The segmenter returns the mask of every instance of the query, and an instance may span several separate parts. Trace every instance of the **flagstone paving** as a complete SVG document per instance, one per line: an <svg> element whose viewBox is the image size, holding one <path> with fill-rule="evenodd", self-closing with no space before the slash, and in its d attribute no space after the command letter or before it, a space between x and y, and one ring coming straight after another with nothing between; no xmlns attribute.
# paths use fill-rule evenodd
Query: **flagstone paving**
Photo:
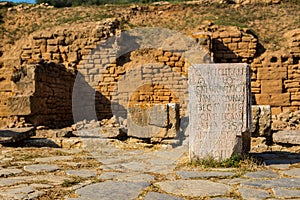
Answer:
<svg viewBox="0 0 300 200"><path fill-rule="evenodd" d="M188 147L185 145L174 148L170 146L156 146L152 147L127 144L120 141L94 136L90 138L83 137L83 149L38 148L32 147L0 147L0 199L65 199L74 200L97 199L118 200L139 199L149 200L164 199L169 200L192 199L213 199L217 200L244 199L275 199L300 198L300 172L299 155L295 153L279 152L257 153L253 155L262 160L265 164L260 166L245 168L234 168L222 169L193 167L183 163L187 163Z"/></svg>

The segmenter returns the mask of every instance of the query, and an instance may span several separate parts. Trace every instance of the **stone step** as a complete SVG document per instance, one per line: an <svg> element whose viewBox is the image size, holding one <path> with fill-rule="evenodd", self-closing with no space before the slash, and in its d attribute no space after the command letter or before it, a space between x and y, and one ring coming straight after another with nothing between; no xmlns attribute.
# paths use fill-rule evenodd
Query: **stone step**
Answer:
<svg viewBox="0 0 300 200"><path fill-rule="evenodd" d="M300 145L300 130L282 130L284 131L280 131L273 133L273 141L276 143L286 144L293 145Z"/></svg>
<svg viewBox="0 0 300 200"><path fill-rule="evenodd" d="M28 127L30 128L15 128L0 130L0 144L4 144L17 142L28 138L35 135L35 132L33 127Z"/></svg>

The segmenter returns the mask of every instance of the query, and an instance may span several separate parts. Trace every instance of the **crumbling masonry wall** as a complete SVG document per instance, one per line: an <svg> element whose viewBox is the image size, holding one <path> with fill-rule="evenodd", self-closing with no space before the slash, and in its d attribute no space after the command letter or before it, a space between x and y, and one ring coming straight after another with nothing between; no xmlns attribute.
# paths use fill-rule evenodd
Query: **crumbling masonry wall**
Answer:
<svg viewBox="0 0 300 200"><path fill-rule="evenodd" d="M13 81L13 91L15 95L8 98L8 108L10 111L10 115L25 117L26 122L30 123L36 126L43 125L55 127L66 126L73 122L72 109L72 91L76 75L73 69L66 69L64 65L51 62L52 63L43 63L36 65L27 65L20 70L21 76L19 76L15 71L15 78Z"/></svg>
<svg viewBox="0 0 300 200"><path fill-rule="evenodd" d="M181 53L154 49L143 49L131 51L117 58L113 47L102 49L96 48L107 41L109 37L116 34L119 25L117 20L106 20L95 27L88 25L71 29L59 28L54 31L46 31L33 34L31 42L24 47L20 58L23 66L36 66L36 76L32 77L33 91L26 100L29 106L27 112L19 113L10 105L23 105L18 103L16 99L21 99L15 87L16 83L11 82L7 69L1 68L1 76L6 77L0 81L1 105L1 112L0 116L4 119L13 116L27 116L26 118L36 125L44 124L63 125L68 123L72 120L70 103L71 86L77 71L83 76L86 82L96 93L96 111L99 119L112 116L115 110L125 117L128 104L148 103L155 104L179 103L181 116L185 115L187 103L187 69L189 64ZM235 27L227 27L209 26L200 31L200 35L193 36L201 43L203 37L210 42L208 47L215 62L246 62L251 64L252 75L251 79L253 99L253 104L271 105L273 114L277 114L288 109L298 110L300 105L299 65L300 47L299 30L295 30L285 35L287 42L287 52L265 52L261 56L257 37L248 30ZM140 73L131 80L125 79L136 70ZM131 84L131 88L126 88L127 80ZM57 101L62 94L64 102ZM50 66L50 62L58 63ZM140 85L133 85L137 81ZM65 78L65 84L61 83ZM27 89L23 91L31 91Z"/></svg>
<svg viewBox="0 0 300 200"><path fill-rule="evenodd" d="M255 59L251 65L252 71L252 91L254 98L254 103L260 105L271 105L273 114L277 115L283 112L290 111L295 111L300 109L300 39L300 29L288 32L285 34L286 44L286 51L280 51L274 52L268 51L259 57Z"/></svg>

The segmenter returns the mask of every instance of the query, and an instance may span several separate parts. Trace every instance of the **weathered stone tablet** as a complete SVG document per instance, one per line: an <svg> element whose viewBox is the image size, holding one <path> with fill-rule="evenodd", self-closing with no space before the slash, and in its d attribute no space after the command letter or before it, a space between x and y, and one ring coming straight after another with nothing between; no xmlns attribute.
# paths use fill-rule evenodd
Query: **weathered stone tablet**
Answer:
<svg viewBox="0 0 300 200"><path fill-rule="evenodd" d="M228 158L236 154L240 154L250 149L250 133L249 133L251 117L250 78L250 72L248 64L205 64L201 65L194 65L189 68L189 130L190 136L189 143L190 159L204 159L210 157L221 160Z"/></svg>

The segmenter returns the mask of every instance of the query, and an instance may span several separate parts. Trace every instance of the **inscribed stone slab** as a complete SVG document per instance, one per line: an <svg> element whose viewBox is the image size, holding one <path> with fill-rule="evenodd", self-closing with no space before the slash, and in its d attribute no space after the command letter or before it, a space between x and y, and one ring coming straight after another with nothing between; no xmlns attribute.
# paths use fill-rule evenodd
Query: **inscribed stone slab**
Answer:
<svg viewBox="0 0 300 200"><path fill-rule="evenodd" d="M209 157L222 160L230 157L235 154L239 154L245 151L249 150L249 133L251 116L250 89L250 77L249 66L246 64L205 64L201 65L194 65L189 68L189 126L190 140L189 144L190 150L190 159L201 159Z"/></svg>

